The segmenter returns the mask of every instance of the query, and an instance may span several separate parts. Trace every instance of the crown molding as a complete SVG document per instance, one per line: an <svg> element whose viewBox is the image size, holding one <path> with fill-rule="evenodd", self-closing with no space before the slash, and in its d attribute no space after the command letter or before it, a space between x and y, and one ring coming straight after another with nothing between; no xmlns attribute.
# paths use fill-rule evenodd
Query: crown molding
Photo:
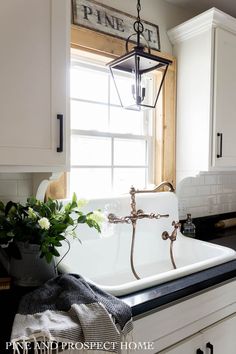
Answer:
<svg viewBox="0 0 236 354"><path fill-rule="evenodd" d="M211 28L220 27L236 34L236 19L233 17L213 7L199 15L171 29L167 33L169 38L172 44L175 44L195 36Z"/></svg>

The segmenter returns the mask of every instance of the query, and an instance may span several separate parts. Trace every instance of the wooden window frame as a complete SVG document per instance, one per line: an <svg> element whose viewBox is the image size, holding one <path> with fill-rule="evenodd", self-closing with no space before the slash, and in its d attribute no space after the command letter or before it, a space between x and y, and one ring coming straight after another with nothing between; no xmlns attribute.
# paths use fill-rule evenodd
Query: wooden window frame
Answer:
<svg viewBox="0 0 236 354"><path fill-rule="evenodd" d="M152 54L165 58L170 59L172 62L168 69L162 90L162 96L158 98L162 100L162 105L158 105L155 110L154 137L154 149L153 149L155 157L154 164L154 182L156 185L163 181L170 181L175 187L176 183L176 117L176 58L169 54L151 50ZM123 55L125 51L125 42L123 39L117 38L85 28L73 25L71 27L71 47L77 49L109 57L112 59ZM66 187L65 178L60 179L64 185L59 188L65 192L60 195L66 197ZM54 198L54 193L48 193L51 198ZM52 187L50 191L52 192Z"/></svg>
<svg viewBox="0 0 236 354"><path fill-rule="evenodd" d="M175 121L176 107L176 59L171 55L153 50L150 52L159 56L172 60L172 63L168 69L162 91L162 109L157 108L155 114L156 128L154 152L155 150L154 173L154 183L157 184L165 180L169 180L175 187L176 181L176 152L175 145L176 125ZM122 55L125 51L125 41L121 39L112 37L86 28L72 25L71 30L71 47L90 52L111 57L111 59Z"/></svg>

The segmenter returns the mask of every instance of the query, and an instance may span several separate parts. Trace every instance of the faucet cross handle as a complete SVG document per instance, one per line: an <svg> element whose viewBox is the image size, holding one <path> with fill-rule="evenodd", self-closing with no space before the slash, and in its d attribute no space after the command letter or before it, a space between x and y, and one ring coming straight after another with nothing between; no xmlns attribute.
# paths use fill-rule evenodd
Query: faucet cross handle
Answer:
<svg viewBox="0 0 236 354"><path fill-rule="evenodd" d="M174 225L174 229L170 235L167 231L164 231L162 234L162 239L165 240L170 239L171 241L175 241L177 236L177 232L178 228L182 227L181 226L181 223L173 221L172 224L173 227Z"/></svg>
<svg viewBox="0 0 236 354"><path fill-rule="evenodd" d="M178 220L177 222L173 221L172 222L172 227L173 225L175 229L177 229L181 227L181 224Z"/></svg>
<svg viewBox="0 0 236 354"><path fill-rule="evenodd" d="M125 223L129 224L131 221L129 216L121 217L117 217L115 214L111 213L109 214L108 215L108 222L111 223L116 224L121 223Z"/></svg>
<svg viewBox="0 0 236 354"><path fill-rule="evenodd" d="M153 213L143 213L145 212L141 209L138 209L136 215L137 215L137 219L147 218L149 219L153 219L168 218L169 216L169 214L165 214Z"/></svg>
<svg viewBox="0 0 236 354"><path fill-rule="evenodd" d="M172 224L173 227L174 225L174 229L171 235L171 238L170 239L174 241L175 241L177 236L177 231L179 227L180 230L181 226L181 224L182 223L173 221Z"/></svg>

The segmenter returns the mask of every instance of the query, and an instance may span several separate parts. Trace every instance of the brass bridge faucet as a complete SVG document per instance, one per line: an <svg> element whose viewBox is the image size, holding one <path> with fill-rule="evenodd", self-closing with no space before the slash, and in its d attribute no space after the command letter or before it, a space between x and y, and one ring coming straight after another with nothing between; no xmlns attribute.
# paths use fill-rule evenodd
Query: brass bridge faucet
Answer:
<svg viewBox="0 0 236 354"><path fill-rule="evenodd" d="M130 215L122 217L117 217L115 214L111 213L108 216L108 222L116 224L120 223L124 223L136 225L136 221L139 219L145 219L143 218L154 219L159 219L165 217L169 217L169 214L149 213L150 214L144 213L144 211L140 209L136 210L136 204L135 195L138 193L149 193L156 192L160 189L165 186L168 186L170 191L174 193L174 188L170 182L163 182L160 184L152 190L137 190L132 186L129 193L130 193L131 199L131 211Z"/></svg>
<svg viewBox="0 0 236 354"><path fill-rule="evenodd" d="M149 213L149 214L140 209L136 210L136 202L135 197L136 193L146 193L157 192L161 187L167 186L171 192L174 192L174 188L170 182L163 182L152 190L137 190L132 186L130 190L131 202L131 214L123 217L118 217L112 213L108 214L108 221L115 224L122 223L132 224L132 238L130 256L130 263L132 272L136 279L140 279L140 278L135 269L134 264L134 249L135 239L137 220L146 218L151 219L156 219L165 218L169 217L169 214ZM170 251L172 264L175 269L176 267L174 261L172 247L173 249L173 245L174 237L176 240L177 230L178 227L176 222L176 224L171 224L174 226L174 230L171 235L171 244ZM166 239L170 238L168 233L166 231Z"/></svg>

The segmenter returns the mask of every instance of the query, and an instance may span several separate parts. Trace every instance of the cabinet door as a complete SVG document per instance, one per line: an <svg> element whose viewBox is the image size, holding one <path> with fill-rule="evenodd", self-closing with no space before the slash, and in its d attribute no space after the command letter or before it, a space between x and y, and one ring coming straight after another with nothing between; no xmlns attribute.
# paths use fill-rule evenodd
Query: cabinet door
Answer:
<svg viewBox="0 0 236 354"><path fill-rule="evenodd" d="M0 133L0 171L22 170L27 171L49 171L65 169L66 161L66 149L69 142L66 138L66 130L69 118L67 110L67 104L69 45L70 16L69 1L61 0L0 0L0 45L1 49L0 64L0 120L1 124ZM63 152L57 152L60 142L60 133L64 132ZM62 115L64 120L61 132L59 130L60 121L56 118L58 114Z"/></svg>
<svg viewBox="0 0 236 354"><path fill-rule="evenodd" d="M172 346L168 349L162 350L159 354L236 354L236 342L235 338L236 328L236 314L234 314L222 320L202 331Z"/></svg>
<svg viewBox="0 0 236 354"><path fill-rule="evenodd" d="M157 353L161 354L204 354L203 350L202 341L202 335L200 334L196 334L172 346L168 349L166 349L160 352Z"/></svg>
<svg viewBox="0 0 236 354"><path fill-rule="evenodd" d="M236 354L236 340L235 336L236 330L236 315L234 314L210 327L206 330L202 332L203 334L203 338L204 346L206 354ZM207 343L209 343L208 345L207 347Z"/></svg>
<svg viewBox="0 0 236 354"><path fill-rule="evenodd" d="M215 34L215 59L214 82L214 94L213 117L213 149L212 160L213 166L220 167L232 167L236 166L236 134L235 136L236 128L236 67L235 63L236 53L236 36L229 32L220 28L217 28Z"/></svg>

